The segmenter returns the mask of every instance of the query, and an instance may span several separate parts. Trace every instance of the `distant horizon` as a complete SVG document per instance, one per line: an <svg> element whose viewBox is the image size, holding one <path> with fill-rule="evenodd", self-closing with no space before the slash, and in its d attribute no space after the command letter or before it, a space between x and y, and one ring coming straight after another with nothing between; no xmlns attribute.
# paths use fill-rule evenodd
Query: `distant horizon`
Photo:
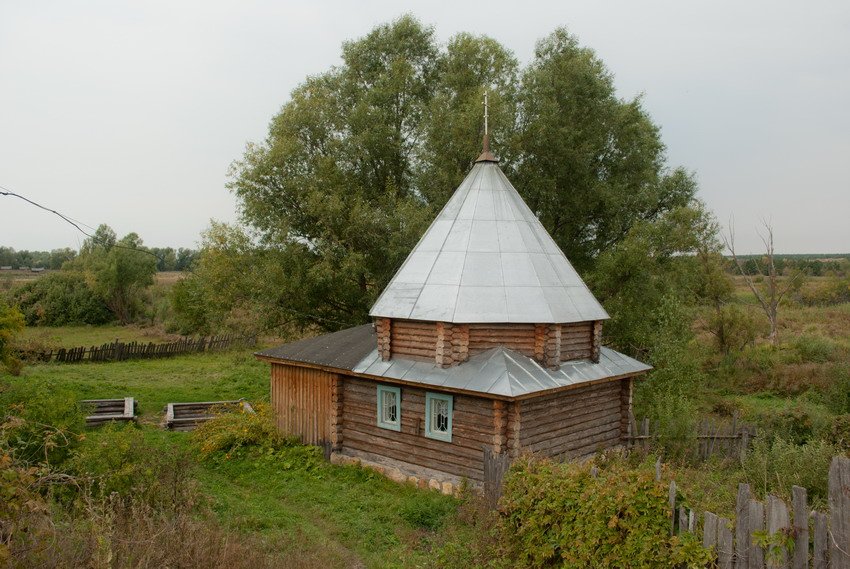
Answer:
<svg viewBox="0 0 850 569"><path fill-rule="evenodd" d="M801 252L803 253L775 251L773 255L778 257L789 256L814 257L822 257L826 258L831 257L845 258L850 257L850 251L844 252ZM8 247L12 249L16 252L24 251L34 253L47 253L67 248L77 251L80 251L79 247L62 246L45 249L17 248L0 243L0 248ZM197 251L200 251L200 247L188 247L168 245L150 245L144 242L144 247L150 249L160 249L171 248L175 251L181 248ZM757 252L751 252L737 253L737 257L742 257L763 256L767 254L763 251ZM732 258L731 254L727 252L721 252L721 255L726 258Z"/></svg>

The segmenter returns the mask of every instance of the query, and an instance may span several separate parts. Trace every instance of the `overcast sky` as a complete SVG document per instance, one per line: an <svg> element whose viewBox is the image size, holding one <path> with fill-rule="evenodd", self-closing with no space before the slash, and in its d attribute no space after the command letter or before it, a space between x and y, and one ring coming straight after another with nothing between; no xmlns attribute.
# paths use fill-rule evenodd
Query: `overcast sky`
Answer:
<svg viewBox="0 0 850 569"><path fill-rule="evenodd" d="M773 220L777 249L783 252L850 252L850 2L710 1L620 1L484 2L312 1L157 2L0 0L0 184L92 226L105 221L121 235L136 230L150 246L194 247L210 219L236 220L235 201L224 186L229 163L240 157L247 142L265 139L268 122L306 75L320 73L340 62L340 42L364 36L375 26L409 12L434 27L441 43L459 31L487 34L512 50L523 64L530 60L536 41L562 24L597 52L614 74L620 97L629 98L643 92L645 106L661 128L670 163L697 172L701 197L724 224L734 215L740 250L756 251L761 247L754 229L763 217ZM0 197L0 244L22 249L77 248L84 237L55 217L11 197Z"/></svg>

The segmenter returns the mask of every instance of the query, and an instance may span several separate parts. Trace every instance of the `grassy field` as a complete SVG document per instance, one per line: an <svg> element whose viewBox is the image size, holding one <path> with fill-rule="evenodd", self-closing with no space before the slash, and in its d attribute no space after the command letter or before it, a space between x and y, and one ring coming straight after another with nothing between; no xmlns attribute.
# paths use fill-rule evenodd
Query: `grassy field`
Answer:
<svg viewBox="0 0 850 569"><path fill-rule="evenodd" d="M245 399L252 401L264 401L269 399L269 366L255 360L249 350L235 350L221 353L189 355L165 359L139 360L100 364L55 364L27 366L18 380L34 385L57 386L73 391L80 399L134 397L139 405L142 422L159 423L165 403L176 402Z"/></svg>
<svg viewBox="0 0 850 569"><path fill-rule="evenodd" d="M186 433L169 433L158 428L167 402L245 398L256 403L268 401L269 369L252 356L253 349L239 349L226 352L176 357L171 359L72 365L44 364L26 366L20 378L2 377L2 381L51 390L69 390L77 399L133 396L138 400L145 439L158 449L186 449L196 457L192 474L218 520L226 527L258 538L260 547L294 567L435 567L432 552L453 532L468 540L486 540L487 528L470 529L455 499L391 482L369 471L306 460L297 450L268 454L246 451L227 457L201 460ZM823 503L816 490L824 461L840 448L832 437L836 425L850 416L850 303L811 307L791 299L780 308L779 347L771 348L762 337L766 325L752 294L739 279L735 299L759 324L757 339L739 351L723 356L712 347L712 338L696 321L693 354L704 370L705 383L690 395L700 414L726 418L737 412L744 421L758 425L761 434L752 452L760 460L715 460L699 464L671 461L666 475L676 478L691 507L732 517L737 482L749 482L760 491L768 490L781 495L791 482L813 488L812 503ZM66 345L95 345L116 339L150 341L169 339L156 329L108 326L26 330L26 339ZM771 446L774 435L792 441L796 446ZM806 286L818 287L824 281L812 278Z"/></svg>
<svg viewBox="0 0 850 569"><path fill-rule="evenodd" d="M297 453L293 456L246 452L233 457L194 461L193 476L223 526L257 537L269 555L287 560L282 566L305 567L405 567L428 566L427 559L435 528L454 515L458 501L432 491L396 484L377 474L355 467L334 466L322 461L304 462ZM194 450L190 434L164 431L159 427L166 402L245 398L254 402L268 401L269 368L252 356L252 350L240 349L221 353L184 356L167 359L97 364L44 364L27 366L20 377L2 376L3 381L24 383L29 389L64 390L78 399L134 396L139 403L141 427L149 444L164 451L171 448ZM54 330L54 334L77 339L90 333L89 330ZM87 436L98 438L100 433L91 431Z"/></svg>

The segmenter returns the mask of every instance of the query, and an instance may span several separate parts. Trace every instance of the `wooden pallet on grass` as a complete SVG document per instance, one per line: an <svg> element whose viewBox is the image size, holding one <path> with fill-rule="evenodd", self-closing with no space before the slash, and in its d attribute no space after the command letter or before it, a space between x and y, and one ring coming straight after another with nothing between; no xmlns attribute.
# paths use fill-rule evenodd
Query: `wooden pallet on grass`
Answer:
<svg viewBox="0 0 850 569"><path fill-rule="evenodd" d="M136 421L135 408L135 400L131 396L126 398L85 400L81 401L82 405L93 409L93 413L85 417L86 426L92 427L102 425L114 421L128 422L132 421Z"/></svg>
<svg viewBox="0 0 850 569"><path fill-rule="evenodd" d="M168 430L183 431L192 431L200 424L207 421L215 416L213 409L219 407L226 409L230 407L234 410L240 407L249 413L255 413L248 401L242 399L233 401L194 402L184 403L167 403L164 425Z"/></svg>

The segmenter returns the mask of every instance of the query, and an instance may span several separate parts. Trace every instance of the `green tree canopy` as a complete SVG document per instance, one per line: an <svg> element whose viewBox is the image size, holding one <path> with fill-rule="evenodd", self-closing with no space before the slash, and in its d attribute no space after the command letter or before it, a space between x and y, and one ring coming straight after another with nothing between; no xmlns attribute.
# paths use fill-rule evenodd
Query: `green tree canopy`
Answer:
<svg viewBox="0 0 850 569"><path fill-rule="evenodd" d="M83 271L91 288L122 323L129 323L140 308L140 293L153 283L156 270L157 258L143 247L142 239L135 233L129 233L120 240L109 226L101 224L93 236L84 242L79 255L73 262L69 263L69 268Z"/></svg>
<svg viewBox="0 0 850 569"><path fill-rule="evenodd" d="M586 276L596 269L601 255L616 250L640 229L666 222L692 205L696 187L693 177L682 169L669 170L659 130L637 99L617 98L611 74L592 50L581 46L565 29L559 29L538 43L533 61L522 70L512 54L492 38L461 33L441 47L432 30L408 15L343 45L342 65L306 79L272 120L265 142L248 146L242 159L233 164L229 186L239 201L241 218L260 244L277 257L287 275L276 287L277 306L298 315L298 322L333 329L364 322L370 306L469 169L481 149L483 90L490 89L493 148L508 176L576 267ZM650 254L649 245L641 245L642 254Z"/></svg>

